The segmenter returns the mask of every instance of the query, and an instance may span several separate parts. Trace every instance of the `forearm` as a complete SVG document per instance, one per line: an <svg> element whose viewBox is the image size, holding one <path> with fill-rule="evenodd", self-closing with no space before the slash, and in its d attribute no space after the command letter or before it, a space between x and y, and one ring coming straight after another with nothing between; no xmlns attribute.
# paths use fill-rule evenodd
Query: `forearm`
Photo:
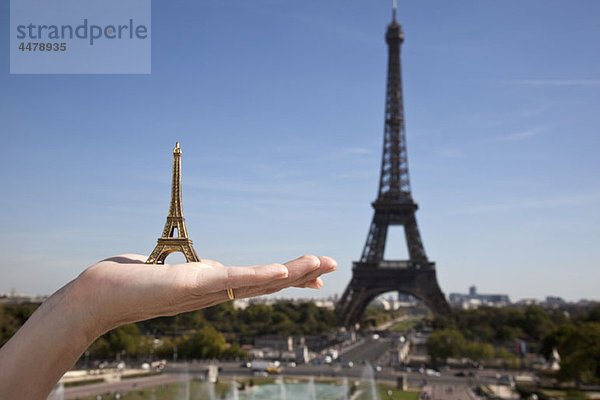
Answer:
<svg viewBox="0 0 600 400"><path fill-rule="evenodd" d="M145 256L135 255L123 255L107 259L88 268L75 280L68 284L48 299L29 319L26 323L0 351L0 399L44 399L61 376L71 367L90 344L101 334L121 324L208 307L228 300L227 289L235 290L236 295L241 298L273 293L289 286L317 288L321 286L319 276L337 269L335 261L327 257L304 256L284 264L271 264L248 267L229 267L213 261L156 267L144 264Z"/></svg>
<svg viewBox="0 0 600 400"><path fill-rule="evenodd" d="M0 398L13 399L45 399L57 381L77 360L94 339L103 332L97 328L90 318L85 296L77 286L76 281L72 281L45 301L23 326L0 350Z"/></svg>

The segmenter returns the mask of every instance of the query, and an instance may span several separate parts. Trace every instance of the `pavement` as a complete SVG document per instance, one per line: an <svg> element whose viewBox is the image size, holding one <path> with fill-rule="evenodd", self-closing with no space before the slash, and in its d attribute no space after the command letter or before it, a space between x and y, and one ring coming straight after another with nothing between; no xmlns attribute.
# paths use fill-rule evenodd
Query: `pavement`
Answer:
<svg viewBox="0 0 600 400"><path fill-rule="evenodd" d="M477 400L479 399L468 386L464 385L428 385L422 388L419 398L421 400Z"/></svg>
<svg viewBox="0 0 600 400"><path fill-rule="evenodd" d="M163 374L150 377L128 379L123 381L113 382L106 382L73 387L64 388L64 399L67 400L107 393L120 392L158 386L165 384L188 381L189 377L182 374Z"/></svg>
<svg viewBox="0 0 600 400"><path fill-rule="evenodd" d="M381 338L376 340L368 339L356 346L344 352L340 357L342 363L351 361L356 365L362 361L367 361L373 365L375 365L380 358L391 348L392 343L391 339Z"/></svg>

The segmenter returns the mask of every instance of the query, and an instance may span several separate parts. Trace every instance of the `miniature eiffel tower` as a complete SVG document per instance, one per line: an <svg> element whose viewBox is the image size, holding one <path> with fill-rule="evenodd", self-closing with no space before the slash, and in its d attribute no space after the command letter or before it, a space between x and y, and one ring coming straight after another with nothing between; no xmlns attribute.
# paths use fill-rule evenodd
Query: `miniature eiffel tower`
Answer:
<svg viewBox="0 0 600 400"><path fill-rule="evenodd" d="M173 167L172 190L169 213L167 219L162 235L158 240L155 248L147 260L146 264L163 264L167 256L174 252L182 252L188 262L198 262L199 258L192 245L192 240L188 238L188 234L182 210L181 191L181 151L178 141L173 151Z"/></svg>

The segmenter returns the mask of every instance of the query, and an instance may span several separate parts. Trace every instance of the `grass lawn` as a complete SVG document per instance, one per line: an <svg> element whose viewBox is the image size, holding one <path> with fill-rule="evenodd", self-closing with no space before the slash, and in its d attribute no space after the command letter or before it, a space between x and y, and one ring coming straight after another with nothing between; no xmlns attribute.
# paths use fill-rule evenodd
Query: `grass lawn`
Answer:
<svg viewBox="0 0 600 400"><path fill-rule="evenodd" d="M402 391L397 389L393 386L388 385L384 384L378 384L377 387L378 395L379 399L384 400L418 400L419 395L419 391ZM363 394L359 398L359 400L370 400L370 392L366 389Z"/></svg>
<svg viewBox="0 0 600 400"><path fill-rule="evenodd" d="M392 331L396 331L405 332L410 330L420 321L416 319L410 319L412 320L407 320L396 323L392 325L389 329Z"/></svg>
<svg viewBox="0 0 600 400"><path fill-rule="evenodd" d="M120 391L120 400L175 400L180 398L184 398L187 394L188 389L186 384L180 383L173 383L171 384L161 385L154 387L142 389L134 389L127 391ZM207 388L200 383L191 381L189 387L190 398L209 399L209 394ZM224 383L216 383L215 388L216 399L219 399L230 390L230 382ZM102 394L102 400L117 400L116 394ZM96 394L93 396L81 398L81 400L97 400Z"/></svg>

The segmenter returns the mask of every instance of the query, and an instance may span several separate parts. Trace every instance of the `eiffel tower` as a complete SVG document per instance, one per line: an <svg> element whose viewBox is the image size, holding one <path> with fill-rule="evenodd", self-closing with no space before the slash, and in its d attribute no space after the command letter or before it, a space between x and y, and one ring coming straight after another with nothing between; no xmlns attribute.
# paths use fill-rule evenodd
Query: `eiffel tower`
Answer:
<svg viewBox="0 0 600 400"><path fill-rule="evenodd" d="M400 61L400 48L404 38L401 27L396 20L396 6L393 7L392 21L388 26L385 38L388 45L388 65L383 153L378 194L377 199L372 203L374 214L364 249L360 261L353 263L353 273L352 278L336 307L336 312L342 325L349 326L357 322L369 302L379 295L391 291L395 291L409 294L421 300L433 313L445 315L450 313L450 308L437 282L435 263L428 260L420 235L415 216L418 206L412 197L409 180ZM388 228L395 225L403 225L408 249L409 260L383 260Z"/></svg>
<svg viewBox="0 0 600 400"><path fill-rule="evenodd" d="M183 216L181 196L181 150L178 141L173 151L173 171L171 200L169 212L165 226L162 235L158 240L155 248L147 260L146 264L163 264L167 256L174 252L182 252L188 262L198 262L199 258L192 245L192 240L189 239L184 217Z"/></svg>

